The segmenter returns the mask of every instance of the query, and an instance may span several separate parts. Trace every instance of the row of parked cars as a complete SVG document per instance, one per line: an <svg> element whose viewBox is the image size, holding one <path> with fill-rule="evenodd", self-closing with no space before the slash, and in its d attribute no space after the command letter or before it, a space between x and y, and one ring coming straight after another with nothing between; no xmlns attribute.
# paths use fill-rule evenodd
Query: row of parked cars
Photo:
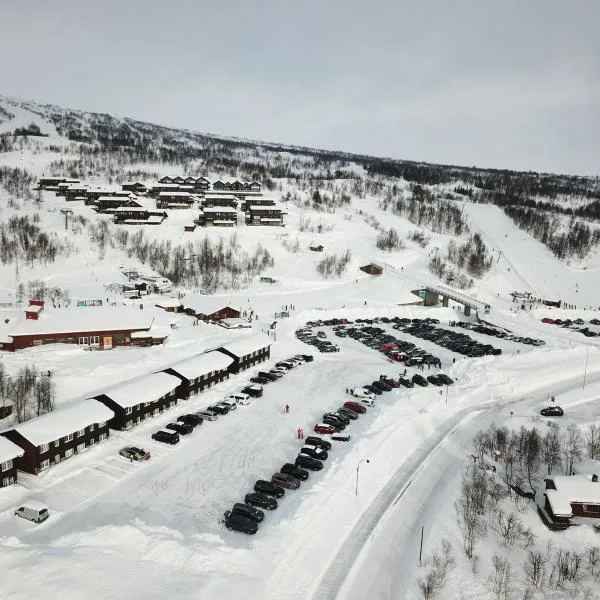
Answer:
<svg viewBox="0 0 600 600"><path fill-rule="evenodd" d="M577 331L587 337L595 337L600 336L600 332L588 328L590 327L582 327L586 322L580 318L574 320L566 319L562 320L549 318L545 318L541 319L542 323L551 324ZM600 320L594 318L588 322L592 325L600 326Z"/></svg>
<svg viewBox="0 0 600 600"><path fill-rule="evenodd" d="M297 338L305 343L316 347L320 352L325 353L339 352L339 348L340 347L326 339L326 333L322 330L315 333L310 326L307 325L295 331L295 334Z"/></svg>
<svg viewBox="0 0 600 600"><path fill-rule="evenodd" d="M259 525L265 518L264 510L277 510L279 500L290 490L296 490L300 487L301 483L309 478L309 471L320 471L328 457L328 453L332 446L331 442L316 436L310 436L303 440L304 444L294 462L287 462L282 465L278 472L274 473L269 480L265 479L260 479L255 482L252 491L245 494L243 503L235 503L232 508L224 513L223 523L227 529L252 535L258 532Z"/></svg>
<svg viewBox="0 0 600 600"><path fill-rule="evenodd" d="M514 342L526 344L526 345L541 346L545 345L545 341L538 339L527 337L518 336L509 331L500 329L494 326L488 324L465 322L455 322L453 326L461 327L475 332L480 334L487 335Z"/></svg>
<svg viewBox="0 0 600 600"><path fill-rule="evenodd" d="M263 385L279 380L289 370L305 362L311 362L313 359L312 355L298 355L286 360L276 363L275 367L268 371L261 371L255 376L250 379L250 383L237 392L227 395L223 401L215 403L200 411L179 416L176 420L166 425L164 430L160 430L151 435L153 440L172 445L179 443L181 436L191 434L197 426L201 425L204 420L213 421L220 416L225 415L234 410L240 405L248 405L252 398L257 398L263 396ZM138 460L135 452L130 452L126 456L132 460Z"/></svg>

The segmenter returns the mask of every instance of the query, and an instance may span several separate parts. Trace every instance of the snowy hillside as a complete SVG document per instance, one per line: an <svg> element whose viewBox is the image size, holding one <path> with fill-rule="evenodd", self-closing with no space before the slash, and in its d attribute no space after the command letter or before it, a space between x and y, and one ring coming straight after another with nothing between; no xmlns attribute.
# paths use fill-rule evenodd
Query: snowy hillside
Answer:
<svg viewBox="0 0 600 600"><path fill-rule="evenodd" d="M454 508L478 431L490 427L550 429L539 413L553 395L565 411L560 439L567 439L567 425L586 431L599 420L600 364L600 188L597 178L486 170L426 164L220 137L0 96L0 348L25 320L28 299L45 297L41 319L76 322L70 310L140 313L160 345L86 352L78 343L41 344L12 352L0 350L0 390L6 390L29 368L52 376L57 410L76 405L114 385L154 372L247 335L157 307L190 303L232 308L272 340L270 360L231 377L128 430L112 431L109 439L36 475L19 472L17 484L0 488L1 589L11 598L60 598L68 588L75 597L176 598L291 599L421 598L423 581L444 538L450 542L455 565L437 592L439 598L494 598L492 557L499 552L519 573L527 551L519 546L512 554L489 532L478 539L478 567L466 556ZM284 211L284 227L247 225L242 210L234 227L194 226L200 208L166 209L158 225L120 224L88 203L36 188L40 177L75 178L90 189L119 190L126 181L153 187L165 175L262 183L262 195ZM298 427L310 434L326 413L353 399L347 389L377 381L383 373L395 382L405 376L445 373L454 384L392 388L347 427L351 441L335 441L322 471L312 472L298 490L288 490L252 537L228 531L219 520L260 479L268 479L299 452ZM264 386L264 395L199 428L175 446L161 444L150 436L185 413L197 412L242 389L251 378L289 356L311 353L314 358ZM351 327L367 326L357 320L368 319L388 336L396 336L440 361L442 368L395 361L364 341L352 337ZM544 526L532 501L520 508L521 519L535 534L537 550L551 542L573 553L597 546L597 535L588 523L559 535ZM534 585L515 576L511 586L520 597L574 598L595 586L594 569L572 583ZM52 516L40 526L14 517L14 509L31 498L46 503ZM150 282L166 277L173 285L135 299L124 293L134 271ZM321 352L296 333L311 321L311 332L339 346L339 352ZM456 292L446 304L420 305L425 292L441 285ZM460 333L500 351L469 355L457 340ZM149 461L131 462L118 454L125 445L143 448L153 455ZM135 199L139 210L157 210L156 198L141 192ZM540 458L529 480L543 486L544 467ZM488 476L507 488L503 462ZM415 330L397 319L439 320ZM470 330L479 318L493 324L493 333ZM337 335L329 319L352 320ZM466 316L460 293L479 311ZM1 430L14 426L14 414L0 420ZM419 565L421 527L424 555ZM383 274L368 274L370 264Z"/></svg>

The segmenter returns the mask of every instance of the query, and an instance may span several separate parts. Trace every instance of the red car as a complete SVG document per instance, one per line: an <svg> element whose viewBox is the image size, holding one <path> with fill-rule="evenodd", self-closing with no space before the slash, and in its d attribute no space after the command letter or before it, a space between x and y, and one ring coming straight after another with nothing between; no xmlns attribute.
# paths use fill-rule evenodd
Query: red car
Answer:
<svg viewBox="0 0 600 600"><path fill-rule="evenodd" d="M356 402L350 401L343 403L343 407L348 409L358 414L363 414L367 411L366 407Z"/></svg>
<svg viewBox="0 0 600 600"><path fill-rule="evenodd" d="M397 388L400 387L400 383L399 382L392 379L386 378L385 377L382 381L387 384L391 387L393 388Z"/></svg>
<svg viewBox="0 0 600 600"><path fill-rule="evenodd" d="M555 320L550 318L544 318L540 321L542 321L542 323L553 324L555 323Z"/></svg>
<svg viewBox="0 0 600 600"><path fill-rule="evenodd" d="M320 423L316 425L315 424L314 430L316 433L323 434L328 434L339 433L340 429L333 426L326 424Z"/></svg>

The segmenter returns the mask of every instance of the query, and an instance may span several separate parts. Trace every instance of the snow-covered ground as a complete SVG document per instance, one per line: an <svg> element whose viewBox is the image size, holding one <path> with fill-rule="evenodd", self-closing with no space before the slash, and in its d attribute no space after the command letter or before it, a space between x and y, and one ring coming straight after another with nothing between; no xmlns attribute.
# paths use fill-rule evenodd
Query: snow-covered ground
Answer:
<svg viewBox="0 0 600 600"><path fill-rule="evenodd" d="M493 206L465 204L465 214L498 258L491 271L468 292L493 306L487 319L520 335L543 339L547 345L534 347L456 329L502 349L502 356L469 359L407 334L400 335L441 358L443 370L457 381L446 392L435 388L398 389L377 398L376 406L350 424L351 442L336 442L322 472L312 473L298 491L287 491L277 510L268 513L256 537L229 532L218 522L224 512L251 490L255 479L268 478L298 453L297 427L309 432L325 413L346 401L346 387L369 383L384 373L397 377L401 366L350 338L334 338L341 352L323 355L295 339L294 330L308 321L334 317L369 318L378 316L440 319L440 328L464 317L459 308L408 306L412 290L435 281L427 269L431 248L446 246L451 237L432 233L427 249L409 243L404 251L385 253L375 248L376 230L365 222L365 212L406 237L416 226L366 200L328 215L287 204L286 228L237 227L235 233L240 246L247 250L262 244L274 256L275 266L263 273L279 281L217 294L222 303L258 314L254 329L267 331L278 312L287 307L291 314L274 329L271 362L232 378L128 432L113 432L110 439L36 476L20 474L18 485L0 490L0 589L8 599L62 598L67 590L73 598L190 598L243 600L418 598L418 541L423 527L426 553L444 537L456 538L452 502L476 431L492 422L532 423L549 395L557 395L573 423L590 423L599 418L600 341L541 323L542 317L599 318L600 279L596 270L570 270ZM45 266L0 265L0 302L14 304L17 282L38 279L70 291L72 300L98 298L120 305L143 305L169 337L164 346L85 352L77 347L58 345L0 354L0 360L10 375L27 365L54 372L58 404L74 403L112 384L161 369L242 334L210 325L192 326L191 318L155 309L156 296L133 302L106 290L106 285L122 280L120 265L142 267L115 248L107 248L102 258L84 228L64 230L64 200L44 192L39 215L46 228L74 245L71 254ZM242 387L254 373L298 352L310 352L316 357L265 388L264 396L213 422L207 422L173 448L152 441L150 435L183 413L201 409ZM317 239L330 254L351 250L352 261L341 279L323 280L315 269L322 256L307 249ZM485 586L468 571L457 569L450 580L448 598L487 598ZM514 289L578 305L576 310L537 308L517 312L509 294ZM161 227L143 229L149 239L181 241L190 211L172 211ZM14 508L29 497L47 502L52 517L38 527L13 516ZM1 165L24 166L41 175L52 155L25 151L0 156ZM132 464L117 453L125 445L141 446L153 453L150 461ZM357 268L375 259L386 267L381 277L368 276ZM232 232L209 228L185 236L204 236L228 239ZM325 230L319 234L298 230L306 218ZM70 202L75 213L94 219L89 207ZM2 219L19 212L1 198ZM22 309L0 309L2 319L16 319ZM37 120L16 110L19 127ZM284 244L299 239L299 252L289 252ZM40 125L53 141L58 134ZM536 516L531 525L545 531Z"/></svg>

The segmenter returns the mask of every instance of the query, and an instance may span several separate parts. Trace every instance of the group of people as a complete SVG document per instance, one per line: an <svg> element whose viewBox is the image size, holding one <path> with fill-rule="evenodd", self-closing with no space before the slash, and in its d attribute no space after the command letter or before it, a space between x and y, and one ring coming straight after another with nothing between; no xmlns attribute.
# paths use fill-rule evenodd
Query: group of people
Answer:
<svg viewBox="0 0 600 600"><path fill-rule="evenodd" d="M304 439L304 431L301 427L297 429L297 438L300 439Z"/></svg>

